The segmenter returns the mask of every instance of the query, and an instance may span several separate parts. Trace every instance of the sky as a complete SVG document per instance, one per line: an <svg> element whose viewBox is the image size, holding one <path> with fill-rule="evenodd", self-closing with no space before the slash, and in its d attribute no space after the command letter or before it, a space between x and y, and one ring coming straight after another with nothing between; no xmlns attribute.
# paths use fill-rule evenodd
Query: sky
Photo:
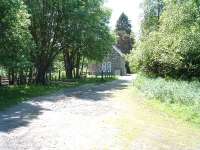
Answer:
<svg viewBox="0 0 200 150"><path fill-rule="evenodd" d="M143 15L143 11L141 7L141 2L142 4L143 0L105 0L105 6L111 9L112 10L112 14L111 21L110 25L112 29L115 29L115 26L118 19L122 12L123 12L128 16L130 21L131 21L132 27L132 29L135 33L137 37L139 34L141 22Z"/></svg>

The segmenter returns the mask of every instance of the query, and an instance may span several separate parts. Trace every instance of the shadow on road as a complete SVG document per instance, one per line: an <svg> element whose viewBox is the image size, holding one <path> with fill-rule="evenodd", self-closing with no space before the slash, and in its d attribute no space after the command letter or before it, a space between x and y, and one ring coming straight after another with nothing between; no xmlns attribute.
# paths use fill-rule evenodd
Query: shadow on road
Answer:
<svg viewBox="0 0 200 150"><path fill-rule="evenodd" d="M52 110L51 106L43 106L42 102L48 101L46 102L54 103L60 100L61 100L74 97L83 100L91 101L95 102L103 100L107 100L111 97L113 93L121 90L126 88L130 84L130 80L125 80L121 79L123 80L119 80L104 84L98 85L86 85L79 87L65 90L52 95L48 96L39 97L32 99L32 101L22 103L18 105L1 112L0 113L0 132L6 133L16 129L20 127L24 127L28 125L33 119L37 119L39 115L40 115L45 111L50 111Z"/></svg>
<svg viewBox="0 0 200 150"><path fill-rule="evenodd" d="M80 88L76 88L70 91L65 90L65 96L68 97L73 97L78 98L82 100L92 101L96 102L97 101L107 100L109 98L113 96L111 95L115 92L125 89L130 85L130 81L124 80L117 80L112 82L100 85L92 86L84 86Z"/></svg>
<svg viewBox="0 0 200 150"><path fill-rule="evenodd" d="M7 111L3 112L0 113L0 132L8 132L19 127L21 127L25 126L30 123L30 121L37 118L43 111L48 110L36 105L32 104L27 102L28 103L24 103L9 109Z"/></svg>

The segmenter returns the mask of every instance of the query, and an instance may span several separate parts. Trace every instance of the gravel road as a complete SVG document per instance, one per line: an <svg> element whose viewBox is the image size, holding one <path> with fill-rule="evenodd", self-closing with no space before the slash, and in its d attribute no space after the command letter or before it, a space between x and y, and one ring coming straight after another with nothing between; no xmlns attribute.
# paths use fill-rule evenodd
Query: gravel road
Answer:
<svg viewBox="0 0 200 150"><path fill-rule="evenodd" d="M117 92L127 87L132 81L132 77L130 76L117 81L96 86L94 85L86 85L76 88L63 91L47 96L35 98L28 102L25 102L0 113L0 150L80 150L90 150L96 149L101 150L108 148L116 148L118 142L115 138L116 134L118 134L118 129L114 129L111 125L104 123L106 118L110 117L118 113L118 109L112 101L112 95Z"/></svg>
<svg viewBox="0 0 200 150"><path fill-rule="evenodd" d="M141 111L145 114L150 115L153 113L145 113L146 110L137 108L135 110L135 126L143 130L137 136L132 143L132 148L124 146L123 141L120 137L122 131L121 130L118 125L113 125L112 123L108 123L109 118L118 118L122 112L125 113L126 105L122 106L121 102L115 101L119 94L126 93L132 83L134 76L127 76L121 78L121 79L113 82L100 85L86 85L76 88L65 90L52 95L34 98L30 101L22 103L14 107L7 109L6 111L0 112L0 150L130 150L172 150L175 145L174 150L178 150L175 146L181 141L174 141L174 145L168 145L171 144L170 140L176 139L175 137L171 138L169 134L168 139L163 137L162 133L166 133L165 130L167 125L163 123L163 129L162 124L150 125L147 118L152 116L146 116L138 115L137 111ZM188 136L191 140L192 131ZM185 149L179 149L182 150L190 150L186 146ZM120 95L125 99L126 95ZM139 124L142 120L143 125ZM194 138L199 137L195 135Z"/></svg>

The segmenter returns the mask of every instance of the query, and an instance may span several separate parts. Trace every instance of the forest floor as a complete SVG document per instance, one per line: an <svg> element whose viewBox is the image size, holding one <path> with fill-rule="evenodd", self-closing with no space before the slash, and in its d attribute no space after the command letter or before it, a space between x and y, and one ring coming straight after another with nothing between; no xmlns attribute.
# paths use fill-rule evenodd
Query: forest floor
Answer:
<svg viewBox="0 0 200 150"><path fill-rule="evenodd" d="M200 129L194 127L184 122L180 121L153 107L148 104L143 96L133 86L134 76L127 76L112 82L99 85L83 85L83 86L65 90L51 95L34 98L30 101L24 102L8 109L0 112L0 150L200 150Z"/></svg>

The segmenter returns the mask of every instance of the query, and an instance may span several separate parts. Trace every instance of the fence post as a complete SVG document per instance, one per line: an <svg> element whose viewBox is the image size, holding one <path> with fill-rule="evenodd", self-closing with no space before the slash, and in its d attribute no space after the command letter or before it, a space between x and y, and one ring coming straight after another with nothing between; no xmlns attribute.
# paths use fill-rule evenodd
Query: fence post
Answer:
<svg viewBox="0 0 200 150"><path fill-rule="evenodd" d="M101 78L103 81L104 77L104 72L102 70L101 74Z"/></svg>
<svg viewBox="0 0 200 150"><path fill-rule="evenodd" d="M59 78L58 76L60 82L61 78L61 71L59 69Z"/></svg>

